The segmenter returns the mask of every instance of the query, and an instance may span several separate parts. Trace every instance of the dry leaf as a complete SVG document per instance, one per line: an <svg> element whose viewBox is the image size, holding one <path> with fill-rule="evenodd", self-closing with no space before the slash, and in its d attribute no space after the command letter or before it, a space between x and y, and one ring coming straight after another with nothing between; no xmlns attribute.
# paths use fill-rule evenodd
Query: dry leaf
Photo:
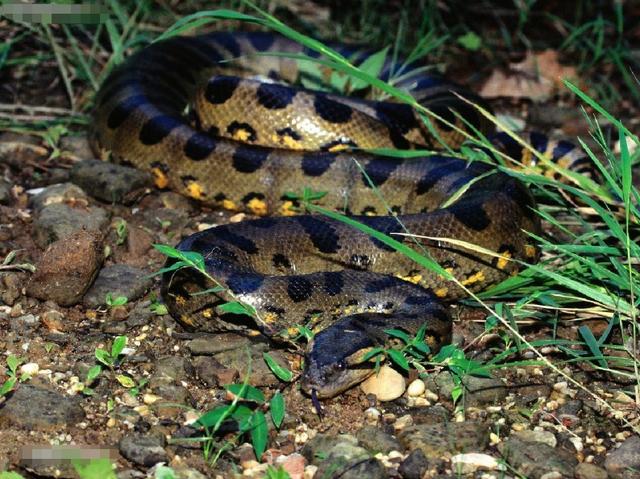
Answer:
<svg viewBox="0 0 640 479"><path fill-rule="evenodd" d="M505 97L518 98L525 98L540 102L547 100L552 95L563 88L562 79L578 79L575 67L561 65L558 60L558 53L554 50L546 50L538 53L528 52L526 57L522 62L511 64L508 73L501 70L494 70L492 74L481 89L480 94L487 98Z"/></svg>

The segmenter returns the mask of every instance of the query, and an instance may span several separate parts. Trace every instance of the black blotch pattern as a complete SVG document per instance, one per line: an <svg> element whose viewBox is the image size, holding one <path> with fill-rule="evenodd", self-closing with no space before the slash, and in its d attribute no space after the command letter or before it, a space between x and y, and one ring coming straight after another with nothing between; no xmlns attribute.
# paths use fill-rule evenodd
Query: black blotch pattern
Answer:
<svg viewBox="0 0 640 479"><path fill-rule="evenodd" d="M490 225L491 221L483 208L479 205L475 204L471 205L463 203L456 203L448 209L455 217L459 221L469 228L477 231L481 231L485 229Z"/></svg>
<svg viewBox="0 0 640 479"><path fill-rule="evenodd" d="M317 94L314 103L315 110L321 118L331 123L344 123L350 120L352 113L351 107L337 102L328 98L322 94Z"/></svg>
<svg viewBox="0 0 640 479"><path fill-rule="evenodd" d="M148 103L148 100L145 95L136 95L119 102L109 115L107 121L107 126L112 129L118 128L128 117L132 112L142 105Z"/></svg>
<svg viewBox="0 0 640 479"><path fill-rule="evenodd" d="M253 219L250 223L251 226L256 227L263 229L268 229L272 228L277 225L278 221L278 220L274 218L265 217L254 220Z"/></svg>
<svg viewBox="0 0 640 479"><path fill-rule="evenodd" d="M519 206L525 216L530 219L535 219L537 216L534 211L535 203L531 193L520 181L510 181L506 188L502 188L508 196Z"/></svg>
<svg viewBox="0 0 640 479"><path fill-rule="evenodd" d="M249 40L251 44L256 50L260 51L264 51L270 49L274 42L275 36L271 34L265 33L251 33L247 35Z"/></svg>
<svg viewBox="0 0 640 479"><path fill-rule="evenodd" d="M426 295L409 295L405 297L403 302L405 305L416 306L431 304L434 300L434 298L430 296L425 294Z"/></svg>
<svg viewBox="0 0 640 479"><path fill-rule="evenodd" d="M237 147L232 159L234 168L239 172L244 173L252 173L261 168L268 156L270 150L266 148L248 145L242 145Z"/></svg>
<svg viewBox="0 0 640 479"><path fill-rule="evenodd" d="M375 105L376 117L391 129L397 131L400 135L405 134L410 130L414 128L418 128L419 124L415 115L413 109L410 105L388 102L380 102Z"/></svg>
<svg viewBox="0 0 640 479"><path fill-rule="evenodd" d="M245 294L252 293L258 290L264 281L264 276L256 273L233 273L226 281L228 288L235 294Z"/></svg>
<svg viewBox="0 0 640 479"><path fill-rule="evenodd" d="M415 90L419 90L427 88L432 88L439 85L443 83L442 79L438 77L430 75L425 75L419 79L413 89Z"/></svg>
<svg viewBox="0 0 640 479"><path fill-rule="evenodd" d="M343 147L341 146L346 146L352 148L357 148L358 146L354 141L344 138L339 139L331 141L320 146L320 150L325 151L330 151L334 148L338 146Z"/></svg>
<svg viewBox="0 0 640 479"><path fill-rule="evenodd" d="M238 86L240 82L240 78L227 76L219 76L211 79L207 84L205 91L205 97L210 104L223 104L231 97Z"/></svg>
<svg viewBox="0 0 640 479"><path fill-rule="evenodd" d="M324 284L323 289L326 294L333 297L342 292L344 285L343 273L339 272L325 272L323 275L324 280Z"/></svg>
<svg viewBox="0 0 640 479"><path fill-rule="evenodd" d="M507 134L502 132L495 135L491 138L491 142L498 148L511 158L515 159L519 159L522 154L522 146L516 141Z"/></svg>
<svg viewBox="0 0 640 479"><path fill-rule="evenodd" d="M262 83L258 88L256 93L258 101L264 108L271 109L282 109L291 103L297 92L294 88L276 84Z"/></svg>
<svg viewBox="0 0 640 479"><path fill-rule="evenodd" d="M393 232L399 231L401 229L399 223L395 218L387 216L377 216L373 217L360 217L358 220L370 227L384 234L389 235ZM393 252L394 248L373 237L369 237L374 245L381 250ZM404 242L406 236L394 236L393 238L400 243Z"/></svg>
<svg viewBox="0 0 640 479"><path fill-rule="evenodd" d="M416 186L416 194L421 195L427 193L443 178L453 173L463 170L466 165L464 161L460 160L461 161L450 162L435 168L428 171L423 178L421 178Z"/></svg>
<svg viewBox="0 0 640 479"><path fill-rule="evenodd" d="M370 182L367 180L367 176L375 186L380 186L385 183L396 169L400 166L401 162L396 159L395 160L390 158L376 156L365 165L362 175L363 184L371 188Z"/></svg>
<svg viewBox="0 0 640 479"><path fill-rule="evenodd" d="M287 136L293 139L294 140L298 141L302 139L302 137L297 131L292 128L288 127L282 129L280 129L275 132L281 137L283 137Z"/></svg>
<svg viewBox="0 0 640 479"><path fill-rule="evenodd" d="M334 162L337 156L337 153L329 152L310 152L304 154L302 160L302 169L305 175L313 177L321 176L323 174L329 169Z"/></svg>
<svg viewBox="0 0 640 479"><path fill-rule="evenodd" d="M283 268L288 270L291 269L291 263L288 258L284 254L280 253L277 253L272 256L272 262L274 267L277 268Z"/></svg>
<svg viewBox="0 0 640 479"><path fill-rule="evenodd" d="M216 140L206 134L200 132L193 134L185 144L184 149L185 155L194 161L200 161L208 157L215 148L216 146Z"/></svg>
<svg viewBox="0 0 640 479"><path fill-rule="evenodd" d="M159 115L146 121L140 131L139 138L144 145L153 145L160 142L174 129L184 124L183 120L177 117L168 115Z"/></svg>
<svg viewBox="0 0 640 479"><path fill-rule="evenodd" d="M367 206L363 208L361 212L362 215L373 215L377 214L377 211L375 207L369 206Z"/></svg>
<svg viewBox="0 0 640 479"><path fill-rule="evenodd" d="M411 147L411 143L406 139L400 131L394 128L389 128L389 135L391 139L393 146L397 149L408 149Z"/></svg>
<svg viewBox="0 0 640 479"><path fill-rule="evenodd" d="M240 56L242 52L240 46L234 37L233 33L222 33L218 32L220 33L216 33L214 38L216 42L222 46L228 51L235 57Z"/></svg>
<svg viewBox="0 0 640 479"><path fill-rule="evenodd" d="M430 108L434 113L441 118L435 120L439 128L444 131L447 132L453 131L453 126L450 126L442 120L444 120L451 124L455 124L456 117L449 105L440 105Z"/></svg>
<svg viewBox="0 0 640 479"><path fill-rule="evenodd" d="M255 199L261 200L265 200L265 195L261 193L255 192L251 192L247 194L242 198L242 202L246 205L251 201Z"/></svg>
<svg viewBox="0 0 640 479"><path fill-rule="evenodd" d="M249 254L257 254L259 250L255 242L249 238L234 232L228 227L223 225L211 230L212 234L214 234L216 238L238 248L243 251Z"/></svg>
<svg viewBox="0 0 640 479"><path fill-rule="evenodd" d="M284 315L286 311L284 308L281 308L274 305L269 304L264 306L264 310L267 312L273 313L279 316Z"/></svg>
<svg viewBox="0 0 640 479"><path fill-rule="evenodd" d="M294 303L298 303L304 301L308 299L312 296L313 292L313 285L308 279L298 276L294 276L287 279L287 293L289 297Z"/></svg>
<svg viewBox="0 0 640 479"><path fill-rule="evenodd" d="M530 143L536 151L542 153L546 152L548 145L548 138L546 135L536 132L531 132L529 137Z"/></svg>
<svg viewBox="0 0 640 479"><path fill-rule="evenodd" d="M151 168L156 168L162 172L166 174L170 171L170 170L169 166L165 163L159 161L155 161L150 164Z"/></svg>
<svg viewBox="0 0 640 479"><path fill-rule="evenodd" d="M247 123L234 121L228 125L226 129L227 133L233 136L237 131L243 131L247 133L248 137L246 141L251 142L255 142L257 139L257 134L254 128Z"/></svg>
<svg viewBox="0 0 640 479"><path fill-rule="evenodd" d="M214 196L214 200L217 202L221 202L225 200L226 199L226 195L222 193L218 193L218 194Z"/></svg>
<svg viewBox="0 0 640 479"><path fill-rule="evenodd" d="M217 126L213 126L213 125L209 127L207 131L208 135L214 137L218 137L219 135L219 129Z"/></svg>
<svg viewBox="0 0 640 479"><path fill-rule="evenodd" d="M339 243L339 236L335 228L327 220L323 220L309 215L299 216L294 218L306 232L314 246L322 253L335 253L339 251L341 247Z"/></svg>
<svg viewBox="0 0 640 479"><path fill-rule="evenodd" d="M558 159L572 151L575 147L575 145L567 141L560 140L562 141L558 141L552 152L552 156L554 159Z"/></svg>
<svg viewBox="0 0 640 479"><path fill-rule="evenodd" d="M188 186L191 183L197 179L194 176L190 175L184 175L180 177L180 178L184 186Z"/></svg>
<svg viewBox="0 0 640 479"><path fill-rule="evenodd" d="M393 277L389 276L381 276L381 277L371 281L365 285L364 291L367 293L378 293L386 289L391 288L398 285L399 280Z"/></svg>

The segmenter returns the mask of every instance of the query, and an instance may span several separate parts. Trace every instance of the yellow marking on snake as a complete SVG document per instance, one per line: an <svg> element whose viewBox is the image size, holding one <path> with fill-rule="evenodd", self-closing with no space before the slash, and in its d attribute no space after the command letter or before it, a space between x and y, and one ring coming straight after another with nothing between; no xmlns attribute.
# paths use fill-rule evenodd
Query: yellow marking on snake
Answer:
<svg viewBox="0 0 640 479"><path fill-rule="evenodd" d="M187 185L186 189L187 191L187 195L192 198L197 200L201 200L205 197L204 191L201 185L197 182L192 182Z"/></svg>
<svg viewBox="0 0 640 479"><path fill-rule="evenodd" d="M222 207L227 210L236 211L238 208L235 202L231 200L226 199L222 201Z"/></svg>
<svg viewBox="0 0 640 479"><path fill-rule="evenodd" d="M176 305L177 304L182 306L186 304L186 302L187 302L185 297L181 295L176 295L175 298Z"/></svg>
<svg viewBox="0 0 640 479"><path fill-rule="evenodd" d="M462 281L461 280L461 284L465 286L473 284L484 281L485 277L484 272L481 271L469 277Z"/></svg>
<svg viewBox="0 0 640 479"><path fill-rule="evenodd" d="M158 167L153 167L151 171L154 177L154 182L155 186L161 189L166 188L169 184L169 180L166 174Z"/></svg>
<svg viewBox="0 0 640 479"><path fill-rule="evenodd" d="M531 258L535 257L536 253L536 249L535 246L528 244L526 246L525 244L524 252L527 257Z"/></svg>
<svg viewBox="0 0 640 479"><path fill-rule="evenodd" d="M436 296L442 298L447 296L448 292L448 288L440 288L436 290L435 289L434 293Z"/></svg>
<svg viewBox="0 0 640 479"><path fill-rule="evenodd" d="M295 216L297 213L294 208L294 204L292 201L286 200L286 202L285 200L280 208L280 214L283 216Z"/></svg>
<svg viewBox="0 0 640 479"><path fill-rule="evenodd" d="M246 129L240 128L233 132L232 137L235 140L244 142L248 142L251 137L251 132L247 131Z"/></svg>
<svg viewBox="0 0 640 479"><path fill-rule="evenodd" d="M501 253L501 257L498 259L497 264L497 268L502 270L503 269L507 266L512 255L509 251L504 251L506 252Z"/></svg>
<svg viewBox="0 0 640 479"><path fill-rule="evenodd" d="M247 204L248 210L254 214L260 216L265 216L268 212L268 208L266 203L264 200L257 198L252 198Z"/></svg>
<svg viewBox="0 0 640 479"><path fill-rule="evenodd" d="M203 310L202 314L205 318L209 319L213 317L213 312L211 308L206 308L208 309Z"/></svg>
<svg viewBox="0 0 640 479"><path fill-rule="evenodd" d="M397 275L396 277L403 280L414 284L418 284L422 279L422 275L420 274L414 274L412 275L403 276L401 275Z"/></svg>
<svg viewBox="0 0 640 479"><path fill-rule="evenodd" d="M349 148L349 145L341 144L336 144L338 145L334 145L329 148L328 151L333 152L338 152L346 150Z"/></svg>

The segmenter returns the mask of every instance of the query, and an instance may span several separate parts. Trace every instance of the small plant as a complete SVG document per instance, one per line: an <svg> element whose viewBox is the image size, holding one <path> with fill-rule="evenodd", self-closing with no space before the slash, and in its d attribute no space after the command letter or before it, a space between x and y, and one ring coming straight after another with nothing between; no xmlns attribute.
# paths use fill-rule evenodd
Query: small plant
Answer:
<svg viewBox="0 0 640 479"><path fill-rule="evenodd" d="M112 371L121 363L121 355L127 343L127 336L119 336L114 339L110 352L100 348L96 348L94 355L99 364L95 365L88 370L82 393L86 395L92 395L94 391L90 387L98 376L102 373L104 365ZM123 375L116 375L116 379L123 386L128 388L141 387L139 383L138 386L129 376Z"/></svg>
<svg viewBox="0 0 640 479"><path fill-rule="evenodd" d="M7 358L6 362L8 370L7 373L8 378L0 387L0 397L4 396L14 389L17 382L24 382L31 377L26 373L18 377L18 367L24 360L13 355L11 355Z"/></svg>
<svg viewBox="0 0 640 479"><path fill-rule="evenodd" d="M118 296L114 297L112 292L108 292L106 295L105 300L105 304L110 308L127 305L128 299L126 296Z"/></svg>
<svg viewBox="0 0 640 479"><path fill-rule="evenodd" d="M126 242L128 235L128 227L127 223L124 219L120 219L115 223L116 239L116 245L122 245Z"/></svg>
<svg viewBox="0 0 640 479"><path fill-rule="evenodd" d="M266 479L289 479L292 477L280 465L277 469L273 466L269 466L265 472Z"/></svg>

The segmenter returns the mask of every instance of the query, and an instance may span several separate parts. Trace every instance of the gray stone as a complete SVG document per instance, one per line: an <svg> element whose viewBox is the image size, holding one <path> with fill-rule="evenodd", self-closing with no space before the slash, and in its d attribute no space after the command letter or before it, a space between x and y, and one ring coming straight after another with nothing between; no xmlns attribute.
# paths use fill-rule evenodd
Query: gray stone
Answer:
<svg viewBox="0 0 640 479"><path fill-rule="evenodd" d="M210 387L214 387L218 385L218 372L222 367L220 363L214 358L203 356L194 357L193 363L197 377L206 385Z"/></svg>
<svg viewBox="0 0 640 479"><path fill-rule="evenodd" d="M464 404L467 406L475 406L494 405L504 401L507 395L507 389L500 379L491 377L486 377L466 376L463 380L464 388ZM450 397L455 385L449 373L445 372L438 375L435 379L435 383L438 389L440 396Z"/></svg>
<svg viewBox="0 0 640 479"><path fill-rule="evenodd" d="M193 376L193 367L189 360L186 358L178 356L165 356L157 360L155 364L155 370L154 377L167 378L176 381L183 381Z"/></svg>
<svg viewBox="0 0 640 479"><path fill-rule="evenodd" d="M22 383L16 389L8 398L0 409L0 427L14 426L27 430L60 431L85 419L85 414L77 398L71 398L53 390L40 388L30 384Z"/></svg>
<svg viewBox="0 0 640 479"><path fill-rule="evenodd" d="M396 438L377 427L369 425L366 425L356 432L356 436L362 446L375 455L379 452L387 453L393 450L400 451L402 447Z"/></svg>
<svg viewBox="0 0 640 479"><path fill-rule="evenodd" d="M34 240L39 247L44 248L48 245L56 241L70 237L73 233L82 230L88 230L103 233L106 229L109 223L109 214L106 210L96 207L73 207L62 203L45 205L33 223Z"/></svg>
<svg viewBox="0 0 640 479"><path fill-rule="evenodd" d="M10 318L10 326L11 330L18 334L24 335L29 334L36 330L39 326L41 322L39 317L37 317L32 314L26 314L28 315L23 315L16 318Z"/></svg>
<svg viewBox="0 0 640 479"><path fill-rule="evenodd" d="M633 435L624 441L620 446L609 453L605 459L604 466L609 475L613 479L628 479L640 477L640 437Z"/></svg>
<svg viewBox="0 0 640 479"><path fill-rule="evenodd" d="M265 344L260 342L251 342L248 348L245 347L221 352L214 356L225 368L238 371L241 379L243 379L249 374L249 384L256 387L272 386L280 383L279 380L272 372L265 362L262 354L265 350ZM290 370L291 367L281 351L277 350L272 350L268 352L274 360L281 366Z"/></svg>
<svg viewBox="0 0 640 479"><path fill-rule="evenodd" d="M153 184L151 175L133 168L97 160L86 160L75 163L71 171L71 181L81 187L95 198L110 203L119 203L130 204L138 198L135 192Z"/></svg>
<svg viewBox="0 0 640 479"><path fill-rule="evenodd" d="M608 475L606 471L600 467L590 463L580 463L575 467L574 471L574 475L575 479L607 479Z"/></svg>
<svg viewBox="0 0 640 479"><path fill-rule="evenodd" d="M7 205L11 203L12 199L11 188L11 184L4 179L0 178L0 204Z"/></svg>
<svg viewBox="0 0 640 479"><path fill-rule="evenodd" d="M132 310L130 311L126 321L128 327L131 328L136 327L143 326L150 323L156 315L150 308L152 302L148 301L144 301L140 302L137 302Z"/></svg>
<svg viewBox="0 0 640 479"><path fill-rule="evenodd" d="M36 271L32 276L27 286L27 294L42 300L51 300L62 306L77 304L91 284L103 260L102 241L102 235L81 230L74 233L66 239L57 241L48 247L36 265Z"/></svg>
<svg viewBox="0 0 640 479"><path fill-rule="evenodd" d="M71 153L76 158L83 160L94 158L95 156L90 145L86 134L84 135L65 135L60 140L60 149L65 152Z"/></svg>
<svg viewBox="0 0 640 479"><path fill-rule="evenodd" d="M41 192L31 198L30 205L36 212L39 212L46 206L54 204L71 204L78 203L84 205L88 205L89 198L83 190L77 186L71 183L60 183L45 187Z"/></svg>
<svg viewBox="0 0 640 479"><path fill-rule="evenodd" d="M427 457L439 457L461 452L475 452L482 451L488 442L488 436L489 430L486 424L468 421L459 423L453 422L434 424L423 424L408 426L399 433L398 438L401 444L408 450L421 449Z"/></svg>
<svg viewBox="0 0 640 479"><path fill-rule="evenodd" d="M398 471L404 479L421 479L426 471L429 467L429 461L420 448L412 451L400 465Z"/></svg>
<svg viewBox="0 0 640 479"><path fill-rule="evenodd" d="M5 304L12 306L20 297L22 293L22 289L28 278L25 273L15 272L6 272L0 276L0 301Z"/></svg>
<svg viewBox="0 0 640 479"><path fill-rule="evenodd" d="M164 449L165 445L164 437L160 435L127 435L120 440L119 447L120 452L125 458L134 463L141 466L150 467L160 462L168 462L168 455Z"/></svg>
<svg viewBox="0 0 640 479"><path fill-rule="evenodd" d="M577 459L569 452L561 448L552 448L546 444L535 442L525 442L515 438L511 438L498 445L498 449L505 461L520 474L532 479L539 479L546 474L555 473L561 474L564 477L571 477L573 473L574 468L577 464Z"/></svg>
<svg viewBox="0 0 640 479"><path fill-rule="evenodd" d="M193 355L213 355L225 351L235 350L250 345L251 343L250 339L246 337L231 333L223 333L221 334L214 334L196 338L187 342L186 347L191 353Z"/></svg>
<svg viewBox="0 0 640 479"><path fill-rule="evenodd" d="M100 272L94 283L84 296L83 300L83 304L88 307L94 308L106 304L106 295L111 292L113 298L120 296L125 296L129 301L133 301L141 296L152 286L153 282L146 271L124 264L117 264L104 267Z"/></svg>

